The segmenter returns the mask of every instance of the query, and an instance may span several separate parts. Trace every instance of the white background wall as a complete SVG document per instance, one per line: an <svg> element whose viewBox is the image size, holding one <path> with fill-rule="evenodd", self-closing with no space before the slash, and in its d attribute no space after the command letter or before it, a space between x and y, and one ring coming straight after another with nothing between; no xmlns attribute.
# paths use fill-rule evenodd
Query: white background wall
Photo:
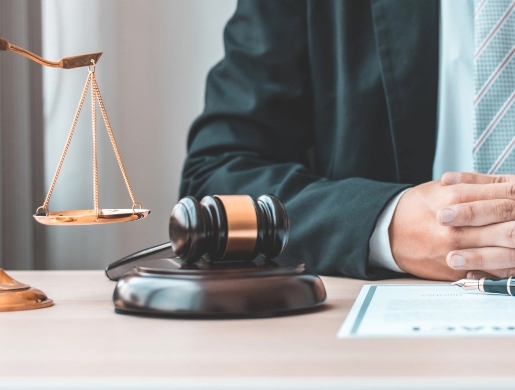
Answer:
<svg viewBox="0 0 515 390"><path fill-rule="evenodd" d="M47 246L46 265L48 269L90 269L103 268L109 263L136 250L167 241L169 212L177 201L182 165L186 152L186 134L191 123L202 110L205 80L208 70L223 57L222 33L224 25L235 9L235 0L43 0L43 57L51 59L77 54L99 51L104 52L96 71L100 90L137 200L153 212L143 221L101 226L69 227L46 227ZM65 70L44 68L45 182L48 189L63 148L87 75L87 69ZM50 211L93 208L92 175L91 111L89 94L50 204ZM116 162L104 125L99 114L99 179L101 208L130 208L132 204Z"/></svg>

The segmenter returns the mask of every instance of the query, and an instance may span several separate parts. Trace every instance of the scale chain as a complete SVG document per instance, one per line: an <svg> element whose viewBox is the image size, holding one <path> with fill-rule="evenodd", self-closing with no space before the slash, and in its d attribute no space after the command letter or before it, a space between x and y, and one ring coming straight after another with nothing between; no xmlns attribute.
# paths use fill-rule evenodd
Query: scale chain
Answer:
<svg viewBox="0 0 515 390"><path fill-rule="evenodd" d="M93 185L94 207L95 212L98 216L99 210L99 201L98 178L97 139L97 131L96 108L96 96L92 82L91 91L92 117L92 126L93 148ZM91 77L94 78L94 69L90 71Z"/></svg>
<svg viewBox="0 0 515 390"><path fill-rule="evenodd" d="M81 110L83 106L90 83L92 79L90 74L89 74L85 84L77 110L73 120L71 128L67 138L66 143L61 156L58 166L56 170L50 187L44 202L42 206L40 206L36 212L42 208L45 210L46 214L48 214L48 205L63 164L65 158L71 142L72 137L74 133L78 120Z"/></svg>
<svg viewBox="0 0 515 390"><path fill-rule="evenodd" d="M93 151L93 186L94 208L98 216L99 208L98 171L97 129L96 112L96 102L98 101L100 108L113 149L120 169L128 190L130 196L133 203L132 207L133 212L137 205L141 210L142 204L136 201L131 185L120 154L117 145L107 114L96 79L95 72L95 65L93 61L93 68L89 72L73 122L63 151L56 170L49 190L45 199L44 204L36 210L36 215L40 209L44 209L48 216L48 205L63 164L73 136L90 84L91 84L92 123Z"/></svg>
<svg viewBox="0 0 515 390"><path fill-rule="evenodd" d="M120 154L117 145L106 111L99 89L96 79L95 75L96 74L92 73L92 87L93 93L96 97L99 103L100 108L113 149L119 166L123 177L125 181L129 194L133 203L133 211L137 204L142 208L142 205L138 202L136 200L127 174Z"/></svg>

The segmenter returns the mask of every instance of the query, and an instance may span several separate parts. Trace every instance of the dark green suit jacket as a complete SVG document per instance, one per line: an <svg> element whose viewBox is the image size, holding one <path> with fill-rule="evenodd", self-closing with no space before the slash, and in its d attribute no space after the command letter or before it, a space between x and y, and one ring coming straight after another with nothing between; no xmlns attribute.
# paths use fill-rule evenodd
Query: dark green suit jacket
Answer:
<svg viewBox="0 0 515 390"><path fill-rule="evenodd" d="M210 71L207 81L205 112L191 126L180 196L190 195L200 198L206 195L247 193L256 196L267 193L275 194L284 202L291 219L290 241L282 255L302 259L309 269L322 274L341 275L371 279L393 277L396 273L368 266L369 241L378 217L390 199L409 185L431 181L436 135L439 28L439 3L435 0L307 0L242 0L224 32L225 58Z"/></svg>

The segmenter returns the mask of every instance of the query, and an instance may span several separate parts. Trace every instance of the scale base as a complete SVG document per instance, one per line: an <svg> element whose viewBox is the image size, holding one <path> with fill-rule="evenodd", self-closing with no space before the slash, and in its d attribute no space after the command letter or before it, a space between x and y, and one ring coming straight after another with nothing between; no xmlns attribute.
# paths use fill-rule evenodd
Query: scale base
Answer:
<svg viewBox="0 0 515 390"><path fill-rule="evenodd" d="M17 281L10 277L4 270L0 268L0 312L28 310L48 307L53 305L53 300L48 298L45 293L38 289L32 288L28 285Z"/></svg>
<svg viewBox="0 0 515 390"><path fill-rule="evenodd" d="M266 317L294 313L324 305L327 296L324 285L318 276L305 271L304 266L297 261L287 260L280 263L262 259L244 262L211 263L201 260L194 264L183 263L177 258L150 260L146 267L138 266L118 280L113 296L113 302L117 313L181 317Z"/></svg>

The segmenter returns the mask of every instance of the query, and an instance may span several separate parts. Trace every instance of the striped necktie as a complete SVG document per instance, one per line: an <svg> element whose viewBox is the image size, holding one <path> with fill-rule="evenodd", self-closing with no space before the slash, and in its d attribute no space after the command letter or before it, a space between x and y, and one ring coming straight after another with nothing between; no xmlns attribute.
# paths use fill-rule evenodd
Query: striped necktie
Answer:
<svg viewBox="0 0 515 390"><path fill-rule="evenodd" d="M474 32L475 36L474 69L475 94L474 101L474 142L473 151L474 169L478 172L493 174L498 173L515 173L515 108L515 0L475 0Z"/></svg>

